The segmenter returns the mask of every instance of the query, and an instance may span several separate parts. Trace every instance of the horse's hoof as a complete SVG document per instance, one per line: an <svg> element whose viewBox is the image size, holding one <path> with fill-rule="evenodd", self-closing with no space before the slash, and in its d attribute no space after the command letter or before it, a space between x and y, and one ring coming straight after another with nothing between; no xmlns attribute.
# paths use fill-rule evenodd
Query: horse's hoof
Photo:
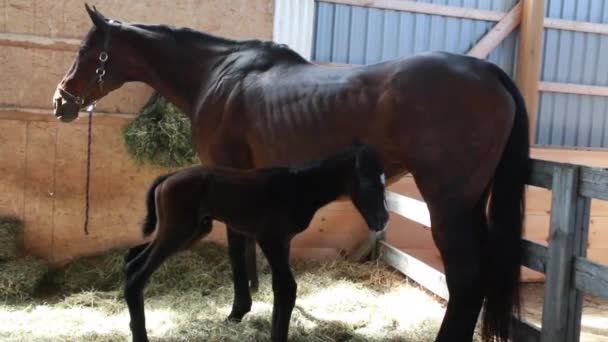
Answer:
<svg viewBox="0 0 608 342"><path fill-rule="evenodd" d="M259 284L253 284L253 282L250 286L250 293L257 293L259 289Z"/></svg>

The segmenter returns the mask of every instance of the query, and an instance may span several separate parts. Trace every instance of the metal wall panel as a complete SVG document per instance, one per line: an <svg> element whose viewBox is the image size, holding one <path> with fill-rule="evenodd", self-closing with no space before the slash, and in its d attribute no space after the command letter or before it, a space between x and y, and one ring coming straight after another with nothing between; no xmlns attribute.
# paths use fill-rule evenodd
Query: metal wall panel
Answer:
<svg viewBox="0 0 608 342"><path fill-rule="evenodd" d="M317 2L313 59L339 63L370 64L402 56L410 56L414 54L431 50L440 50L461 53L465 53L493 26L493 22L446 17L440 16L329 3ZM421 2L472 8L506 11L510 10L518 0L426 0ZM512 75L516 53L517 32L513 32L488 58L496 63Z"/></svg>
<svg viewBox="0 0 608 342"><path fill-rule="evenodd" d="M442 50L465 54L494 23L490 22L352 6L318 2L316 10L316 18L313 59L341 63L368 64L430 50ZM604 97L553 93L540 93L536 141L537 144L579 147L608 147L608 99ZM541 80L548 81L608 86L608 35L545 29ZM608 0L546 0L546 17L608 24ZM518 29L487 57L513 76L515 69ZM508 11L518 0L418 0L423 2L471 8Z"/></svg>
<svg viewBox="0 0 608 342"><path fill-rule="evenodd" d="M315 0L274 0L274 13L273 40L279 43L286 44L305 58L310 59L312 55L312 45L314 26L314 22Z"/></svg>
<svg viewBox="0 0 608 342"><path fill-rule="evenodd" d="M608 147L608 101L607 97L542 92L539 101L539 113L537 129L537 144L550 145L576 147ZM604 86L608 86L608 35L545 29L544 34L543 61L541 75L543 81L571 83ZM545 17L566 19L570 20L608 24L608 0L547 0Z"/></svg>

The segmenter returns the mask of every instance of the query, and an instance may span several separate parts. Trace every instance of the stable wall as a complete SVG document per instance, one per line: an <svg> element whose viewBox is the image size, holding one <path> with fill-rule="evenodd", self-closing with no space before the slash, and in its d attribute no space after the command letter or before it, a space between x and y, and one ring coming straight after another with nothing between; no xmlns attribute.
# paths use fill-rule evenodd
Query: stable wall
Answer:
<svg viewBox="0 0 608 342"><path fill-rule="evenodd" d="M51 115L51 99L56 86L72 62L79 42L91 26L83 1L21 0L0 1L0 74L4 80L0 93L0 214L15 215L25 221L25 246L35 254L56 262L61 262L78 255L99 252L112 247L129 245L140 241L138 225L143 215L143 198L147 184L157 175L166 171L158 168L137 166L127 156L120 134L121 128L146 102L153 90L142 84L129 84L98 102L98 111L113 114L100 115L94 119L90 235L83 234L86 148L86 118L72 124L60 124ZM150 23L163 23L179 26L186 26L224 36L243 39L254 38L270 39L272 35L273 0L219 0L193 1L133 0L121 1L97 0L94 5L107 17L124 21Z"/></svg>
<svg viewBox="0 0 608 342"><path fill-rule="evenodd" d="M0 214L14 215L25 220L25 244L29 251L56 263L61 263L80 255L98 253L111 248L129 246L141 242L140 223L145 215L144 196L150 181L158 175L169 171L161 168L138 166L128 157L120 132L130 118L116 115L99 115L94 117L91 174L90 220L89 235L84 235L85 190L87 127L88 120L85 116L74 123L64 124L58 122L50 115L14 111L4 113L0 123L0 194ZM362 219L349 203L335 203L320 211L309 230L297 237L293 243L294 250L293 255L313 258L346 256L367 238L367 230ZM225 242L225 228L217 224L209 239Z"/></svg>
<svg viewBox="0 0 608 342"><path fill-rule="evenodd" d="M56 86L72 63L77 45L70 44L78 41L87 33L91 26L90 19L84 8L84 1L72 0L59 1L49 0L7 0L0 3L0 74L3 78L3 85L0 89L0 107L7 107L48 109ZM261 38L268 39L272 38L273 0L208 0L204 1L184 0L169 1L159 0L129 0L121 1L99 0L93 4L107 17L128 22L136 22L154 24L162 23L178 26L185 26L224 36L235 38ZM130 84L119 91L112 94L99 103L98 110L103 112L120 113L136 113L146 101L151 92L150 88L142 84ZM50 44L53 40L69 44Z"/></svg>
<svg viewBox="0 0 608 342"><path fill-rule="evenodd" d="M74 46L22 43L29 41L48 43L51 37L59 42L84 36L90 24L81 1L16 1L10 0L0 4L0 35L0 72L7 80L0 89L0 175L0 214L16 215L25 221L26 245L33 253L56 262L62 262L79 255L99 252L114 247L131 245L140 241L139 224L144 213L143 198L147 186L154 177L167 170L135 165L126 154L119 131L132 116L126 115L138 112L152 90L141 84L130 84L103 99L98 107L101 111L123 115L99 115L94 120L90 235L83 234L86 136L86 117L73 124L61 124L55 121L50 113L51 95L74 57ZM190 26L217 34L241 38L251 37L270 38L272 33L273 0L213 1L175 1L170 7L167 1L114 1L99 1L96 5L105 15L122 20ZM332 257L347 255L358 247L367 237L364 223L349 203L331 204L319 212L310 228L293 242L293 256ZM388 236L389 242L400 248L413 251L441 267L427 228L392 214ZM526 237L543 243L548 237L550 191L530 187L527 214ZM593 200L589 247L590 259L608 263L608 231L600 229L608 220L608 208L602 201ZM608 152L535 149L534 156L539 158L601 166L608 164ZM419 196L412 179L407 177L390 189L415 197ZM210 238L225 241L225 229L218 225Z"/></svg>

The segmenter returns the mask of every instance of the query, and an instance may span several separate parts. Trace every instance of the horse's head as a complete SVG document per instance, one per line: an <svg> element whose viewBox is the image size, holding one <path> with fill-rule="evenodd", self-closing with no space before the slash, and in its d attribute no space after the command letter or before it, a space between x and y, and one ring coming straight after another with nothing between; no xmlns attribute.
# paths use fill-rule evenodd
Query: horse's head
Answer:
<svg viewBox="0 0 608 342"><path fill-rule="evenodd" d="M113 43L112 37L121 30L121 23L106 18L95 9L91 9L88 5L84 5L93 23L92 28L82 42L76 58L64 77L58 85L53 98L54 115L63 122L70 122L77 118L79 110L94 103L94 102L125 83L125 75L114 60L119 54Z"/></svg>
<svg viewBox="0 0 608 342"><path fill-rule="evenodd" d="M385 175L379 158L375 152L370 146L357 144L357 148L355 158L354 176L352 178L350 193L351 200L361 214L371 230L377 231L381 231L385 229L389 219L389 214L387 210L385 199Z"/></svg>

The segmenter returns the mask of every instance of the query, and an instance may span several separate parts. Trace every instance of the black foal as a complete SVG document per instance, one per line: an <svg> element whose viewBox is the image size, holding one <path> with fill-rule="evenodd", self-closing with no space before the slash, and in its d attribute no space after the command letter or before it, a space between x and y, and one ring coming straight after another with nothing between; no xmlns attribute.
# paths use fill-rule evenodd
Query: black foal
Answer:
<svg viewBox="0 0 608 342"><path fill-rule="evenodd" d="M385 229L389 217L385 204L385 186L382 166L375 152L367 145L353 144L341 152L328 158L298 168L278 167L244 171L213 167L196 166L157 178L148 190L147 199L147 215L142 232L146 236L157 231L150 243L132 248L126 258L126 276L125 297L130 315L133 341L147 341L144 312L143 290L146 282L155 270L171 255L188 247L210 232L213 220L224 222L228 227L257 240L271 267L274 298L271 335L273 341L287 341L290 316L295 303L297 286L289 266L289 252L291 239L306 228L319 208L341 197L349 197L363 217L371 230L378 231ZM239 321L251 309L251 297L248 291L236 291L236 293L247 293L245 297L235 296L230 319ZM238 272L234 272L235 280L240 276Z"/></svg>

